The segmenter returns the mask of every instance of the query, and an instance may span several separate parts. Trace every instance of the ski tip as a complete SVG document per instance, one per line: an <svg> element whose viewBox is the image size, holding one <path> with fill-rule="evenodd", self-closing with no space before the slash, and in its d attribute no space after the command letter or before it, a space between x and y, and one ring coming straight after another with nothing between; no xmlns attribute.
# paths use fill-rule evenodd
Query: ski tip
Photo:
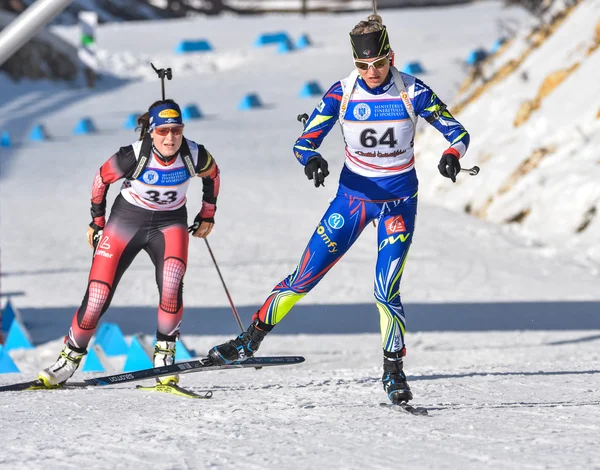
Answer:
<svg viewBox="0 0 600 470"><path fill-rule="evenodd" d="M305 358L302 356L292 356L290 357L294 362L295 363L301 363L305 362Z"/></svg>
<svg viewBox="0 0 600 470"><path fill-rule="evenodd" d="M414 407L406 402L390 403L380 403L380 407L389 408L408 413L413 415L420 416L428 416L428 409L421 407Z"/></svg>
<svg viewBox="0 0 600 470"><path fill-rule="evenodd" d="M137 385L136 388L137 390L153 392L159 392L187 398L200 399L208 399L212 398L213 394L212 390L204 391L198 393L173 383L167 384L156 384L152 386L147 386Z"/></svg>
<svg viewBox="0 0 600 470"><path fill-rule="evenodd" d="M0 392L20 391L43 390L54 390L63 388L61 385L50 386L39 380L35 380L27 382L12 384L0 387Z"/></svg>
<svg viewBox="0 0 600 470"><path fill-rule="evenodd" d="M262 366L279 365L291 365L300 363L305 362L305 358L302 356L254 356L250 358L243 361L236 361L229 364L224 364L224 366L230 365L231 366L251 366L257 368Z"/></svg>

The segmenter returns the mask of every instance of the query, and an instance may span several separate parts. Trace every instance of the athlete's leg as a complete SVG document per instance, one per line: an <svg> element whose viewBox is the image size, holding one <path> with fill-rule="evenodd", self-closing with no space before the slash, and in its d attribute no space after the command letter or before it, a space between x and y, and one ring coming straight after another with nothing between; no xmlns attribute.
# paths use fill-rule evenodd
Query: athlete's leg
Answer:
<svg viewBox="0 0 600 470"><path fill-rule="evenodd" d="M249 328L235 339L214 347L209 351L209 355L215 362L220 364L243 360L253 355L268 332L290 311L294 304L309 292L337 262L356 240L364 228L374 216L375 204L341 198L336 198L330 205L310 240L295 271L276 286L263 305L255 315Z"/></svg>
<svg viewBox="0 0 600 470"><path fill-rule="evenodd" d="M253 319L272 326L280 322L296 303L318 284L332 267L336 264L358 238L365 226L375 217L375 204L353 199L336 197L332 202L319 223L303 253L299 263L294 272L276 285Z"/></svg>
<svg viewBox="0 0 600 470"><path fill-rule="evenodd" d="M405 402L412 399L412 394L403 371L403 357L405 353L404 338L406 322L400 292L400 283L414 233L417 199L414 197L407 200L383 204L378 227L378 253L375 282L375 297L380 316L383 352L383 373L382 380L384 389L390 400L395 403Z"/></svg>
<svg viewBox="0 0 600 470"><path fill-rule="evenodd" d="M417 202L418 198L414 197L402 202L384 203L378 226L378 252L374 290L376 304L380 314L380 321L383 350L390 353L400 354L404 346L405 316L400 293L400 284L414 232Z"/></svg>
<svg viewBox="0 0 600 470"><path fill-rule="evenodd" d="M55 386L64 382L72 376L78 367L101 316L107 309L120 279L123 274L143 245L143 240L137 229L135 220L125 219L120 218L119 209L115 210L115 204L109 221L100 240L94 255L86 292L82 304L75 314L72 323L66 343L57 360L54 364L42 370L38 375L38 379L48 386Z"/></svg>
<svg viewBox="0 0 600 470"><path fill-rule="evenodd" d="M146 248L156 268L155 274L160 298L158 310L157 332L153 360L154 367L171 365L175 362L176 348L176 341L179 334L183 312L183 280L187 264L189 238L185 216L182 221L174 217L167 224L155 231ZM179 381L178 374L158 378L157 382L164 384L175 383ZM161 214L158 218L169 218L170 214Z"/></svg>
<svg viewBox="0 0 600 470"><path fill-rule="evenodd" d="M158 310L157 333L157 338L174 341L179 331L183 313L183 280L187 266L189 237L186 224L176 223L159 230L151 239L146 248L156 268L155 273L157 286L159 291L160 299Z"/></svg>
<svg viewBox="0 0 600 470"><path fill-rule="evenodd" d="M122 275L130 265L143 246L143 241L136 234L136 229L115 216L110 219L105 228L94 255L86 292L82 303L73 318L71 327L69 331L68 342L78 350L85 351L102 315L108 308Z"/></svg>

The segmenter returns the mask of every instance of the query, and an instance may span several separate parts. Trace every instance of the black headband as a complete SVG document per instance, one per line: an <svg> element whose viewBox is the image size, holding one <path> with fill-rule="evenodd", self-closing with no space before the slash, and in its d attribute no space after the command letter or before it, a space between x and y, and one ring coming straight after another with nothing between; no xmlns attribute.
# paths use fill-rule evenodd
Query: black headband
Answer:
<svg viewBox="0 0 600 470"><path fill-rule="evenodd" d="M357 59L367 59L384 56L389 53L390 49L389 39L386 28L384 26L382 30L364 34L354 34L350 33L351 43L354 57Z"/></svg>

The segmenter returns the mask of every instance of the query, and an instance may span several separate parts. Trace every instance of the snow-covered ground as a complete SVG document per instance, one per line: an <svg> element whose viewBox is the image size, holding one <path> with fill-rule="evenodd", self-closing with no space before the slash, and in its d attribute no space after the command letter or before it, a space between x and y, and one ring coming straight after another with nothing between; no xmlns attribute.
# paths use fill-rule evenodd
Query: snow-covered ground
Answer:
<svg viewBox="0 0 600 470"><path fill-rule="evenodd" d="M565 333L528 332L432 333L411 335L406 367L417 405L430 407L429 417L410 416L379 405L387 400L381 385L379 335L273 336L262 347L264 354L302 354L307 358L303 365L268 369L198 373L182 376L182 384L196 390L215 390L212 400L194 400L138 391L132 385L95 389L41 392L8 392L0 394L0 413L3 422L0 468L175 469L315 469L319 468L376 469L402 468L419 469L597 469L600 458L597 442L600 431L600 331L576 331ZM13 354L26 373L0 376L0 385L28 377L54 358L60 344L56 341L37 348L36 353ZM224 337L187 337L187 344L203 351Z"/></svg>
<svg viewBox="0 0 600 470"><path fill-rule="evenodd" d="M1 468L281 468L286 469L341 468L600 468L598 447L600 391L600 331L410 332L410 319L420 312L409 310L406 369L418 405L430 407L429 418L409 416L378 406L386 400L381 384L381 348L379 335L285 335L275 332L265 341L260 354L302 354L307 361L298 367L189 374L182 379L185 386L216 391L211 401L196 401L120 388L0 394ZM187 123L186 136L204 143L217 159L223 176L216 228L209 239L236 305L259 305L275 283L292 270L336 187L336 176L343 163L342 140L336 128L321 147L333 170L325 189L314 189L290 151L300 129L295 115L310 111L319 100L297 97L304 83L317 79L325 89L352 70L347 33L363 14L335 15L200 18L168 22L102 25L97 36L102 62L111 72L94 92L63 85L27 83L15 85L0 76L0 129L9 130L17 144L13 149L0 149L0 244L2 260L2 291L25 292L11 299L17 307L75 307L84 295L91 255L86 243L91 181L98 167L119 147L137 139L121 126L131 112L141 112L160 95L160 85L147 63L173 68L174 80L166 83L167 94L183 104L196 103L207 118ZM477 209L514 171L507 158L527 159L535 139L554 139L564 153L568 117L580 120L582 131L598 144L596 122L566 105L561 118L547 99L525 125L509 130L521 98L536 93L514 79L510 91L503 82L458 116L472 133L472 146L463 164L482 166L479 177L462 176L456 186L437 174L437 163L446 143L441 136L425 132L416 141L422 195L414 243L401 288L406 303L600 301L600 276L594 256L594 219L574 246L558 233L555 242L541 236L535 225L495 225L463 213L466 203ZM499 36L497 25L500 19L525 27L531 22L524 13L489 1L462 7L384 11L398 65L418 58L428 72L421 77L446 101L451 103L464 77L460 63L474 47L490 47ZM554 214L555 226L587 209L596 193L597 168L587 163L596 146L570 142L574 166L553 165L554 173L573 183L565 193L541 190L551 181L544 163L529 173L528 188L513 204L536 199L530 214ZM368 230L303 304L354 304L371 302L376 245L374 229ZM185 292L185 305L224 307L229 305L202 240L192 240ZM142 254L123 278L112 306L153 306L158 302L151 262ZM0 375L0 385L28 379L56 357L61 344L56 340L31 350L10 352L22 374ZM587 0L573 12L578 31L568 17L555 61L562 62L586 38L599 2ZM295 38L308 32L316 46L284 55L252 46L259 33L286 30ZM568 96L583 107L597 86L596 74L589 70L597 59L597 50L570 76L579 80ZM183 58L172 53L183 37L210 39L216 52ZM79 118L90 115L100 129L97 135L75 137L70 132ZM258 111L240 112L236 106L248 92L258 92L268 106ZM191 336L183 333L187 344L201 353L225 337ZM25 137L36 122L44 123L53 140L30 144ZM188 207L191 216L200 208L201 184L191 184ZM560 68L542 45L536 67ZM77 41L77 31L57 27L62 36ZM116 358L108 372L118 372L123 358ZM561 316L571 329L568 304ZM500 213L503 206L491 204L489 214ZM550 97L566 97L559 86ZM546 133L536 131L544 115ZM486 144L493 158L483 158ZM482 305L481 316L493 314Z"/></svg>

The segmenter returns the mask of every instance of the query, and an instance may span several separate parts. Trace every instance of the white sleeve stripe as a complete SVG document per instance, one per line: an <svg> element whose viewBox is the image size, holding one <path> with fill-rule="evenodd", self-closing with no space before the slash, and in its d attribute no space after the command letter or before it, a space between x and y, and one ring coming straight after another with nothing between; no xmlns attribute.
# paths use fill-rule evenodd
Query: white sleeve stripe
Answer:
<svg viewBox="0 0 600 470"><path fill-rule="evenodd" d="M466 152L467 148L466 147L462 141L460 141L450 146L455 149L459 152L460 155L460 158L462 158Z"/></svg>

